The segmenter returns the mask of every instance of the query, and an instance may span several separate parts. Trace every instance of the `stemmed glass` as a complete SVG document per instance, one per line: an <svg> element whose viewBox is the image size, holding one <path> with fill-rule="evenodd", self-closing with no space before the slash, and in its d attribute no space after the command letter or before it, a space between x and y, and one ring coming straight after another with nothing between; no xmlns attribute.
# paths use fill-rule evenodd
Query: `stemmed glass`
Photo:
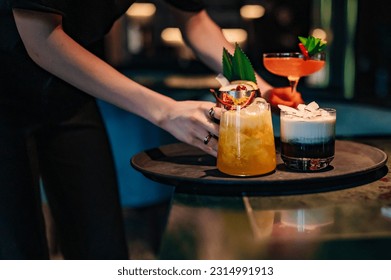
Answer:
<svg viewBox="0 0 391 280"><path fill-rule="evenodd" d="M324 52L320 52L306 58L302 53L298 52L283 52L281 53L263 53L263 62L266 69L270 72L276 75L287 77L289 81L291 88L291 92L294 93L296 92L297 85L301 77L307 76L312 74L320 70L325 64L325 57L326 57Z"/></svg>

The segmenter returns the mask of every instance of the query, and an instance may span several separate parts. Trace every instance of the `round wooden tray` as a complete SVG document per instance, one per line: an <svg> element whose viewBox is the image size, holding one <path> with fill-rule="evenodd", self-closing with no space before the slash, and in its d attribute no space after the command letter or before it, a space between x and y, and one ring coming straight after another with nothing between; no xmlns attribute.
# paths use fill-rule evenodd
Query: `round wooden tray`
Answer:
<svg viewBox="0 0 391 280"><path fill-rule="evenodd" d="M193 147L182 143L172 144L148 150L135 155L131 160L131 165L150 179L165 184L176 186L176 192L180 192L213 195L281 195L320 192L352 187L365 184L381 178L388 172L386 164L387 160L387 155L379 149L368 145L350 141L344 141L336 140L336 146L335 157L330 166L322 171L314 172L298 172L287 169L283 163L277 151L277 167L275 171L267 175L252 177L234 177L221 173L216 167L216 159Z"/></svg>

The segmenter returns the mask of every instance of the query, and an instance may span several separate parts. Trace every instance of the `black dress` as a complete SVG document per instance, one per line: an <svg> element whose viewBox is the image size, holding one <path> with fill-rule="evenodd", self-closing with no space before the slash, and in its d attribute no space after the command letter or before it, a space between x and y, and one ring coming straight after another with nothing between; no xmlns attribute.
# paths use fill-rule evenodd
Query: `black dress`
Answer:
<svg viewBox="0 0 391 280"><path fill-rule="evenodd" d="M65 259L127 259L127 250L115 172L108 139L94 98L82 92L39 67L30 59L18 34L12 14L12 8L19 8L59 14L63 16L63 25L65 32L87 49L99 56L103 37L110 29L115 20L123 14L134 1L117 0L0 0L0 259L45 259L49 257L43 216L41 208L40 180L42 180L46 195L58 230L61 249ZM202 3L196 0L189 1L167 0L171 4L186 11L198 11L204 8Z"/></svg>

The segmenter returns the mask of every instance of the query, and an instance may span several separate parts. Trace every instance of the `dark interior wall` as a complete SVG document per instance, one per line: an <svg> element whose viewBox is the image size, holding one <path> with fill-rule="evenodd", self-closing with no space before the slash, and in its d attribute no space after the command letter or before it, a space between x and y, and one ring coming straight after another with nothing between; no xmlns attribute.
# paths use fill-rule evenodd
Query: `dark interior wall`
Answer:
<svg viewBox="0 0 391 280"><path fill-rule="evenodd" d="M248 41L244 48L253 63L256 70L261 72L269 81L278 85L284 85L286 80L271 75L264 70L262 64L262 53L272 51L297 51L297 36L308 34L314 25L314 3L323 2L318 0L253 0L247 1L229 0L225 1L207 0L209 15L224 28L244 28L248 33ZM390 94L391 58L391 18L388 14L391 9L391 1L385 0L357 0L357 22L354 36L355 70L354 101L370 103L378 105L391 107ZM157 7L157 11L150 23L141 25L141 30L145 43L143 49L137 54L128 55L122 62L120 66L128 70L142 70L147 71L151 69L192 74L212 73L208 69L195 60L184 61L178 57L176 48L164 45L160 37L161 32L164 28L175 26L175 20L168 12L168 7L159 0L151 0ZM331 30L333 38L328 51L330 71L330 82L322 89L315 89L317 97L319 91L323 91L326 97L344 99L343 84L345 80L343 70L347 42L346 25L347 27L348 0L332 0ZM249 21L241 18L239 12L241 5L246 4L262 4L266 9L265 15L261 18ZM133 22L124 20L122 30L122 36L127 37L126 28ZM305 87L305 83L300 83L300 87Z"/></svg>
<svg viewBox="0 0 391 280"><path fill-rule="evenodd" d="M357 82L356 86L357 98L359 101L391 107L391 50L391 18L389 13L391 9L391 2L386 0L379 0L375 1L365 0L360 0L359 5L357 31L356 40L357 70Z"/></svg>

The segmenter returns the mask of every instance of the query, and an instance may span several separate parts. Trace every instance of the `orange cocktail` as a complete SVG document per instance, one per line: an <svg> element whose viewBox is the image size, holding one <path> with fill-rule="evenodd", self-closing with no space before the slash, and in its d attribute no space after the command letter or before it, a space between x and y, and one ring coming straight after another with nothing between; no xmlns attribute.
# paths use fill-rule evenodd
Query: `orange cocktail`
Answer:
<svg viewBox="0 0 391 280"><path fill-rule="evenodd" d="M264 59L264 65L271 73L282 76L303 77L314 73L320 70L324 66L325 62L318 60L304 60L301 58L291 57L281 58L272 57Z"/></svg>
<svg viewBox="0 0 391 280"><path fill-rule="evenodd" d="M297 84L300 78L306 76L310 75L320 70L324 66L325 62L325 53L318 53L308 58L304 58L303 54L299 53L265 53L263 56L263 62L266 69L270 72L276 75L287 77L290 82L292 88L292 92L295 92Z"/></svg>
<svg viewBox="0 0 391 280"><path fill-rule="evenodd" d="M258 102L259 98L256 98L254 103L244 109L238 106L231 110L224 111L221 118L218 145L217 168L222 172L230 175L239 176L250 176L266 174L273 171L276 167L276 156L273 129L271 118L270 105L264 101Z"/></svg>

